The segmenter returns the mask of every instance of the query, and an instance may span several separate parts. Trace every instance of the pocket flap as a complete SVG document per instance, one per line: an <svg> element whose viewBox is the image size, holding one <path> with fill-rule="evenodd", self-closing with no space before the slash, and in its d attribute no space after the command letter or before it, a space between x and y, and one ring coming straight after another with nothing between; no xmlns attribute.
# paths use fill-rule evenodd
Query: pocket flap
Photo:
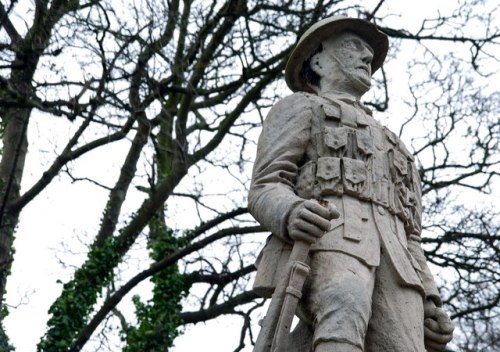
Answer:
<svg viewBox="0 0 500 352"><path fill-rule="evenodd" d="M336 179L340 178L341 174L340 169L340 158L332 157L322 157L318 159L317 166L317 174L316 172L317 177L326 180Z"/></svg>
<svg viewBox="0 0 500 352"><path fill-rule="evenodd" d="M374 151L374 145L373 138L367 133L361 131L357 131L356 136L358 149L362 151L363 154L368 155L372 155Z"/></svg>
<svg viewBox="0 0 500 352"><path fill-rule="evenodd" d="M343 161L345 172L345 179L354 184L362 182L366 180L366 170L364 162L361 160L352 159L348 158L344 158Z"/></svg>
<svg viewBox="0 0 500 352"><path fill-rule="evenodd" d="M403 154L396 150L394 150L394 165L401 175L406 175L407 173L407 159Z"/></svg>
<svg viewBox="0 0 500 352"><path fill-rule="evenodd" d="M340 121L340 106L331 104L324 104L323 107L325 115L328 118L339 119Z"/></svg>
<svg viewBox="0 0 500 352"><path fill-rule="evenodd" d="M387 137L391 144L396 145L397 145L397 141L398 139L396 135L391 131L385 127L384 126L384 131Z"/></svg>
<svg viewBox="0 0 500 352"><path fill-rule="evenodd" d="M344 127L339 127L341 128L329 129L327 130L325 134L325 144L329 147L333 149L339 149L343 147L347 144L348 129Z"/></svg>

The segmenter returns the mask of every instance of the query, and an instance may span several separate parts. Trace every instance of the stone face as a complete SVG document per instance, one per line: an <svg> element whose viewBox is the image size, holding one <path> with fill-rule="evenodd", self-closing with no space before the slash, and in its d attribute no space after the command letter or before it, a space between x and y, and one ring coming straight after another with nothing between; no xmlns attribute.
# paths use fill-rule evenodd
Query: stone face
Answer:
<svg viewBox="0 0 500 352"><path fill-rule="evenodd" d="M254 291L268 298L274 290L273 301L297 301L301 293L287 283L294 260L309 262L311 270L305 280L302 295L297 307L297 314L302 320L299 331L287 337L287 350L296 350L299 345L302 351L425 351L424 344L438 341L435 350L442 350L451 338L453 329L448 317L438 308L442 303L420 245L421 219L421 200L420 181L414 159L399 138L373 118L370 110L360 102L360 98L369 88L374 58L383 60L387 46L380 45L382 34L368 22L360 26L360 20L326 19L302 37L298 47L305 52L294 52L288 65L302 65L300 73L287 67L286 75L292 89L307 87L283 99L272 108L265 121L259 141L249 196L249 211L272 234L259 259ZM266 318L261 335L272 336L276 318L268 317L281 311L274 309ZM258 342L255 351L268 351L271 342ZM432 334L424 330L424 318L433 320ZM307 40L318 41L318 32L323 36L316 47L304 45ZM299 242L302 253L297 255Z"/></svg>

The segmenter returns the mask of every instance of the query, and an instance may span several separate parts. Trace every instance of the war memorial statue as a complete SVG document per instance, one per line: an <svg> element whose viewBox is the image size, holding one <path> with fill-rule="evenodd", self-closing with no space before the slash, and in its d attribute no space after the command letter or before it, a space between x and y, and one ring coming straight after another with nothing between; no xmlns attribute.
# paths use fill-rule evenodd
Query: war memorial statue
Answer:
<svg viewBox="0 0 500 352"><path fill-rule="evenodd" d="M381 67L388 49L388 37L372 24L363 20L344 17L330 17L315 24L301 37L288 62L285 72L286 83L294 93L278 102L265 119L257 150L248 202L251 214L272 233L258 260L258 270L254 290L265 297L273 297L254 350L258 352L296 351L305 352L429 352L442 351L452 338L453 324L441 307L442 302L421 248L421 185L414 158L397 136L374 119L371 112L359 99L370 89L372 73ZM295 313L300 319L298 326L290 334L291 322Z"/></svg>

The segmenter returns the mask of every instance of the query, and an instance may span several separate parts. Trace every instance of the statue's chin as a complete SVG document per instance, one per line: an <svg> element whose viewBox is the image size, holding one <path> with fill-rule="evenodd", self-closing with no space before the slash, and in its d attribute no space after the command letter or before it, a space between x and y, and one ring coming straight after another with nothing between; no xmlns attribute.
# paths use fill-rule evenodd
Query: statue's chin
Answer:
<svg viewBox="0 0 500 352"><path fill-rule="evenodd" d="M369 91L369 90L371 86L371 84L363 84L360 90L362 95Z"/></svg>
<svg viewBox="0 0 500 352"><path fill-rule="evenodd" d="M319 94L330 91L335 91L348 93L359 97L366 93L371 88L371 77L367 74L361 74L353 72L338 71L326 77L322 78L319 86L309 84L309 87L317 94Z"/></svg>
<svg viewBox="0 0 500 352"><path fill-rule="evenodd" d="M370 89L371 85L371 79L369 76L363 75L351 75L350 80L352 83L355 89L360 92L360 95L364 94Z"/></svg>

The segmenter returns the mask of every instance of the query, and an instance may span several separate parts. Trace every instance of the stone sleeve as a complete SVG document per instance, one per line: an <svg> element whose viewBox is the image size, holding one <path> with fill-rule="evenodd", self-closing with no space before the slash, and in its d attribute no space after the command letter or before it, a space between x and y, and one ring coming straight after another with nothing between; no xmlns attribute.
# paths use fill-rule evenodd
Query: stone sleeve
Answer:
<svg viewBox="0 0 500 352"><path fill-rule="evenodd" d="M442 306L442 301L439 292L437 288L432 274L427 264L421 244L420 236L411 235L408 242L408 248L411 255L415 258L419 265L421 269L420 275L421 277L425 293L426 299L431 299L438 307Z"/></svg>
<svg viewBox="0 0 500 352"><path fill-rule="evenodd" d="M415 232L408 237L408 250L418 263L421 269L420 275L422 280L425 293L427 299L431 299L438 307L442 306L442 301L434 280L433 276L428 266L421 244L421 213L422 209L421 204L421 199L422 199L420 178L414 163L413 168L413 175L416 187L417 205L418 208L417 215L413 220L418 222L415 225Z"/></svg>
<svg viewBox="0 0 500 352"><path fill-rule="evenodd" d="M296 93L280 101L273 107L264 121L263 128L258 142L256 159L254 165L252 179L248 199L249 211L259 223L274 234L285 240L290 241L287 232L287 221L291 210L304 200L295 194L295 185L300 164L305 157L305 152L311 137L311 120L313 115L310 102L305 93Z"/></svg>

